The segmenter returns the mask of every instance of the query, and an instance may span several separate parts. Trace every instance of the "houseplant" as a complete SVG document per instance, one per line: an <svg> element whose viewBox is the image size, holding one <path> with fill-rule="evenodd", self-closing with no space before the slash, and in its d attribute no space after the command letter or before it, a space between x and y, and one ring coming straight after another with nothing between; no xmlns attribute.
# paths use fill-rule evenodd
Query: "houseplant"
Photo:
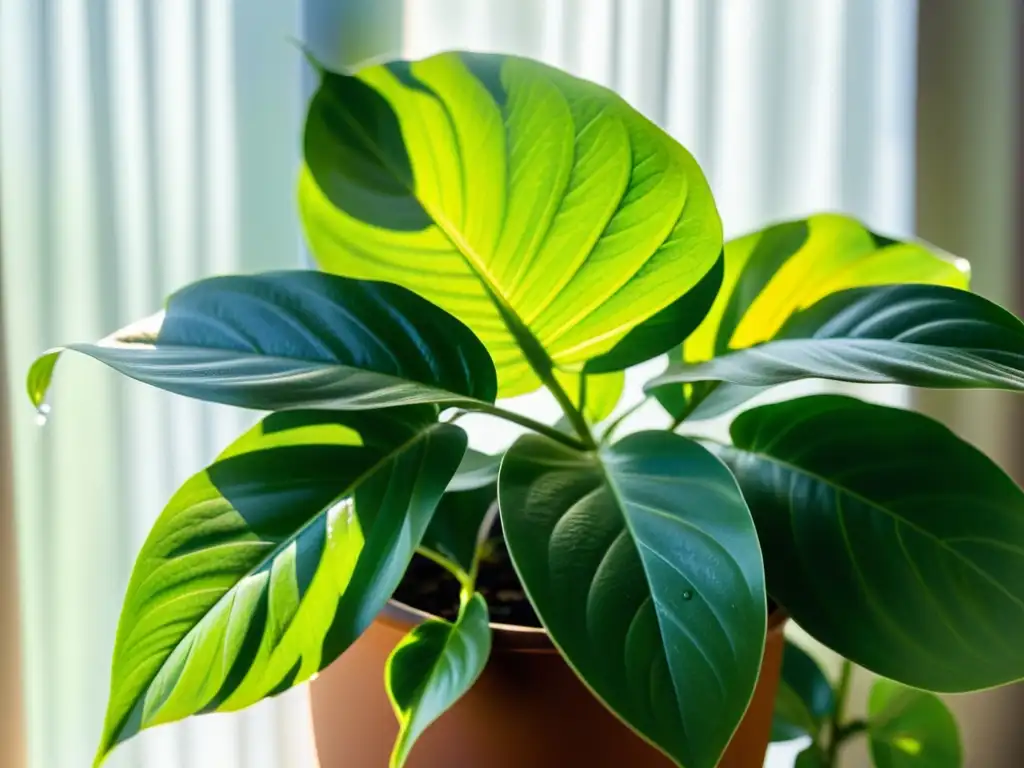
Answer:
<svg viewBox="0 0 1024 768"><path fill-rule="evenodd" d="M506 546L522 588L554 645L591 691L641 738L687 768L716 765L751 699L764 656L769 606L780 606L811 635L858 664L912 686L951 693L1002 684L1024 676L1024 658L1011 641L1024 627L1024 495L990 460L923 415L825 394L747 409L732 421L730 445L677 434L777 384L807 377L934 387L1024 388L1024 324L968 290L965 265L920 245L892 240L838 214L786 222L726 243L710 189L688 152L609 91L527 59L454 53L368 67L351 76L324 71L307 119L299 198L309 244L323 270L216 277L187 286L169 298L165 311L94 344L69 345L131 377L182 395L270 413L175 493L144 544L129 584L115 645L110 700L97 760L142 729L202 712L239 709L312 677L356 642L388 604L417 551L447 570L459 588L455 616L420 622L389 658L386 684L401 725L391 762L415 759L414 741L482 674L492 644L483 580L511 577L498 556ZM671 364L645 388L669 412L664 429L633 432L606 418L622 387L624 369L667 353ZM462 412L486 413L530 429L500 458L467 453ZM542 387L551 392L566 418L549 426L495 403ZM33 364L27 388L41 408L60 350L51 350Z"/></svg>

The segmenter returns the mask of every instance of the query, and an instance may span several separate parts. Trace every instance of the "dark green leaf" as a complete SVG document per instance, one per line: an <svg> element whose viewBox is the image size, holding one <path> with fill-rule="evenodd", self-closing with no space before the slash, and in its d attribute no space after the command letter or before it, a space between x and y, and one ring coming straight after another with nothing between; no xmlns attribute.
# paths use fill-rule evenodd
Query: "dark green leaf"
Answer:
<svg viewBox="0 0 1024 768"><path fill-rule="evenodd" d="M777 695L771 737L772 741L785 741L807 736L816 739L825 721L831 716L834 705L834 692L828 680L814 659L795 644L787 641L783 657L782 674Z"/></svg>
<svg viewBox="0 0 1024 768"><path fill-rule="evenodd" d="M465 448L466 435L456 426L435 423L433 408L416 407L372 412L288 411L271 415L224 453L214 464L185 483L160 515L139 555L124 602L114 653L110 700L97 763L117 744L143 729L198 713L239 709L303 681L335 659L371 622L397 585Z"/></svg>
<svg viewBox="0 0 1024 768"><path fill-rule="evenodd" d="M561 653L599 698L640 734L686 768L709 768L717 763L750 699L760 666L766 629L766 602L760 553L750 515L730 474L707 450L687 439L667 432L640 432L598 452L582 453L537 436L523 436L508 450L499 475L499 499L507 546L530 600Z"/></svg>
<svg viewBox="0 0 1024 768"><path fill-rule="evenodd" d="M724 271L724 253L708 273L688 292L667 307L634 328L608 352L587 362L584 368L585 373L602 373L625 369L646 361L667 352L681 344L700 324L714 302L722 283Z"/></svg>
<svg viewBox="0 0 1024 768"><path fill-rule="evenodd" d="M868 706L869 722L868 733L872 757L876 768L960 768L963 762L962 751L956 721L944 703L935 695L903 686L888 680L881 679L875 682L870 694Z"/></svg>
<svg viewBox="0 0 1024 768"><path fill-rule="evenodd" d="M388 660L386 670L387 691L401 728L389 762L390 768L400 768L405 762L415 742L425 729L439 717L470 689L485 667L492 646L487 604L481 594L474 594L462 607L455 624L439 619L429 619L412 630L394 650Z"/></svg>
<svg viewBox="0 0 1024 768"><path fill-rule="evenodd" d="M494 402L497 374L486 350L465 326L422 298L399 286L343 278L311 271L291 271L249 276L224 276L199 281L170 296L165 312L122 330L96 344L73 344L66 347L90 356L131 377L181 395L258 410L308 407L363 409L419 403L449 403L473 399ZM27 389L35 405L43 403L61 348L40 356L30 371Z"/></svg>
<svg viewBox="0 0 1024 768"><path fill-rule="evenodd" d="M813 744L798 754L794 764L794 768L829 768L826 756L820 748Z"/></svg>
<svg viewBox="0 0 1024 768"><path fill-rule="evenodd" d="M497 510L497 487L495 482L488 486L465 491L445 493L422 541L422 548L428 550L459 570L462 577L468 575L472 570L479 546L492 526Z"/></svg>
<svg viewBox="0 0 1024 768"><path fill-rule="evenodd" d="M687 293L712 269L722 250L721 224L708 183L691 154L612 91L540 63L515 56L446 52L421 60L374 64L350 76L325 73L310 105L304 136L305 167L298 183L301 214L310 247L324 269L349 276L388 280L410 288L465 322L490 350L497 368L503 398L535 390L553 367L570 373L613 349L631 330Z"/></svg>
<svg viewBox="0 0 1024 768"><path fill-rule="evenodd" d="M677 365L648 384L650 389L685 382L719 380L746 387L766 387L804 378L820 378L869 383L890 383L939 388L993 388L1024 391L1024 323L1005 310L975 294L946 287L910 284L872 288L853 289L830 295L812 307L793 316L772 341L693 365Z"/></svg>
<svg viewBox="0 0 1024 768"><path fill-rule="evenodd" d="M721 447L720 454L734 470L753 513L766 563L769 591L801 627L840 654L880 674L924 689L957 692L998 685L1024 677L1024 659L1018 640L1024 633L1024 492L988 457L923 415L825 394L752 409L739 416L730 428L735 448Z"/></svg>

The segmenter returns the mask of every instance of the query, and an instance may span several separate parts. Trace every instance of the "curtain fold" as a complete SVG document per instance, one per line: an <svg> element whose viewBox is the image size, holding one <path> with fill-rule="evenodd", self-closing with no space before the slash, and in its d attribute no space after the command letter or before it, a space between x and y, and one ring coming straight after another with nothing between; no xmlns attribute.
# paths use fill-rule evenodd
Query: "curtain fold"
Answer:
<svg viewBox="0 0 1024 768"><path fill-rule="evenodd" d="M62 341L96 338L157 308L166 293L205 274L290 267L303 263L293 198L302 116L312 81L294 40L306 40L317 55L333 63L380 55L420 56L453 46L534 56L614 87L688 146L709 174L729 235L822 208L847 211L894 235L908 235L912 227L915 1L867 0L332 0L0 0L0 202L7 373L11 396L26 714L31 768L87 765L99 732L117 614L135 553L170 492L240 430L249 416L162 395L74 357L60 363L47 426L40 428L23 395L23 373L36 353ZM126 768L313 768L305 696L301 690L238 715L207 716L149 732L119 750L109 764ZM512 436L490 425L474 440L505 442ZM535 398L524 403L554 417L550 404Z"/></svg>

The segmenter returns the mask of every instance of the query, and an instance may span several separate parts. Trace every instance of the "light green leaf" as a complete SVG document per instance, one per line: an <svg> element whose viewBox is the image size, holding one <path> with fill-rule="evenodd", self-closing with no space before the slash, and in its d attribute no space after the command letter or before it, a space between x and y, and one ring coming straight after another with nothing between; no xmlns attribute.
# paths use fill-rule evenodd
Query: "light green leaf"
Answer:
<svg viewBox="0 0 1024 768"><path fill-rule="evenodd" d="M370 66L351 76L325 72L308 111L304 141L306 162L299 184L301 215L311 248L323 268L339 274L392 281L410 288L462 320L483 341L497 365L502 397L532 391L553 366L576 373L590 360L611 351L631 330L686 294L712 269L722 249L721 225L708 184L690 154L611 91L526 58L446 52L423 60Z"/></svg>
<svg viewBox="0 0 1024 768"><path fill-rule="evenodd" d="M780 223L728 242L725 247L725 273L721 291L706 319L687 341L683 358L690 362L703 361L732 349L744 348L772 338L794 312L809 307L828 295L848 288L901 283L922 283L966 289L969 278L967 263L920 244L897 241L871 232L853 218L835 214L817 214L804 219Z"/></svg>
<svg viewBox="0 0 1024 768"><path fill-rule="evenodd" d="M873 288L853 289L833 294L791 318L772 341L692 365L675 366L647 384L650 389L679 383L714 380L749 387L767 387L804 378L822 378L865 383L889 383L938 388L993 388L1024 391L1024 324L1010 313L976 294L945 287L911 284Z"/></svg>
<svg viewBox="0 0 1024 768"><path fill-rule="evenodd" d="M210 278L192 284L172 295L164 312L121 330L96 344L73 344L66 347L94 358L135 379L185 396L259 410L307 407L362 409L421 403L457 403L469 400L495 401L496 385L494 366L483 346L464 325L422 298L399 286L355 280L305 270ZM61 348L39 357L28 376L28 393L37 407L44 401Z"/></svg>
<svg viewBox="0 0 1024 768"><path fill-rule="evenodd" d="M752 511L765 557L769 591L801 627L840 654L884 676L924 689L958 692L998 685L1024 678L1024 656L1016 639L1024 634L1024 493L996 464L941 425L920 414L861 402L852 398L821 395L752 409L740 415L730 427L734 446L718 449L735 474Z"/></svg>
<svg viewBox="0 0 1024 768"><path fill-rule="evenodd" d="M507 452L499 476L499 498L506 542L518 574L540 618L559 650L598 698L645 739L688 768L709 768L717 763L750 700L759 671L766 633L766 605L761 557L749 512L730 473L707 450L686 438L666 432L640 432L597 452L581 453L536 436L521 437Z"/></svg>
<svg viewBox="0 0 1024 768"><path fill-rule="evenodd" d="M582 411L589 424L596 424L606 419L612 412L620 400L625 384L625 372L621 371L602 374L576 374L556 371L555 376L569 395L574 406L579 410L581 399L583 403ZM571 426L567 429L571 431Z"/></svg>
<svg viewBox="0 0 1024 768"><path fill-rule="evenodd" d="M816 661L802 649L791 642L786 641L782 665L782 673L776 698L771 741L785 741L808 736L816 741L823 725L831 715L834 708L834 693L831 685Z"/></svg>
<svg viewBox="0 0 1024 768"><path fill-rule="evenodd" d="M472 687L486 665L491 650L491 635L488 610L485 600L480 594L475 594L464 603L455 624L439 619L429 619L412 630L393 651L386 665L386 683L388 694L400 724L400 729L389 764L391 768L399 768L404 765L415 742L426 729Z"/></svg>
<svg viewBox="0 0 1024 768"><path fill-rule="evenodd" d="M933 694L905 687L889 680L879 679L873 686L869 697L868 710L869 717L868 732L871 754L876 768L961 768L963 759L957 724L952 714L941 700Z"/></svg>
<svg viewBox="0 0 1024 768"><path fill-rule="evenodd" d="M370 623L395 589L465 448L466 435L454 425L436 423L434 408L418 407L369 412L288 411L270 415L211 466L185 483L160 515L138 557L125 598L114 651L110 698L97 764L117 745L141 730L198 713L240 709L303 681L335 659ZM291 430L302 433L307 443L284 436Z"/></svg>

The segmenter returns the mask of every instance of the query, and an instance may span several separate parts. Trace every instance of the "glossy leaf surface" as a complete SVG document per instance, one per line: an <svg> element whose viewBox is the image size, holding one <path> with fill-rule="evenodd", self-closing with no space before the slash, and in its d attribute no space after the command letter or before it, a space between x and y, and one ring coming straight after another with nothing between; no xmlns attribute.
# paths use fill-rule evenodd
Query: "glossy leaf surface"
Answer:
<svg viewBox="0 0 1024 768"><path fill-rule="evenodd" d="M832 713L834 706L834 693L831 685L816 661L805 651L787 640L783 657L781 678L777 695L771 735L772 741L785 741L807 736L815 740L824 723Z"/></svg>
<svg viewBox="0 0 1024 768"><path fill-rule="evenodd" d="M943 702L933 694L905 687L889 680L881 679L873 684L868 703L868 733L872 759L876 768L961 768L963 759L957 724L952 714Z"/></svg>
<svg viewBox="0 0 1024 768"><path fill-rule="evenodd" d="M289 411L271 415L178 491L158 519L140 553L127 590L115 645L110 698L98 762L117 744L146 728L199 713L240 709L303 681L335 659L371 622L395 589L465 448L466 436L457 426L435 423L433 408L417 407L374 412Z"/></svg>
<svg viewBox="0 0 1024 768"><path fill-rule="evenodd" d="M305 131L305 166L298 188L302 217L311 248L324 269L349 276L386 280L407 286L462 320L483 341L497 365L502 396L525 393L539 386L536 372L555 366L571 372L612 349L628 332L687 293L711 270L722 248L721 225L708 184L690 154L611 91L526 58L446 52L423 60L368 66L352 76L325 73L310 106Z"/></svg>
<svg viewBox="0 0 1024 768"><path fill-rule="evenodd" d="M804 378L820 378L867 383L890 383L939 388L994 388L1024 391L1024 324L1007 311L977 295L952 288L914 284L856 289L833 294L811 307L793 316L772 341L693 365L675 366L648 384L652 388L674 383L713 380L750 387L766 387Z"/></svg>
<svg viewBox="0 0 1024 768"><path fill-rule="evenodd" d="M997 466L942 425L916 413L865 403L851 398L822 395L756 408L739 415L730 428L735 448L720 448L720 454L734 471L753 514L765 558L769 591L803 629L842 655L882 675L924 689L954 692L988 687L1024 678L1024 656L1016 639L1024 635L1024 492Z"/></svg>
<svg viewBox="0 0 1024 768"><path fill-rule="evenodd" d="M493 402L496 392L495 370L486 350L465 326L424 299L399 286L345 278L304 270L211 278L190 285L171 296L164 312L121 330L96 344L74 344L67 347L96 359L133 378L182 395L220 403L263 410L303 407L362 409L421 403L447 403L474 399ZM28 384L30 397L37 406L43 402L61 349L44 354L31 368Z"/></svg>
<svg viewBox="0 0 1024 768"><path fill-rule="evenodd" d="M456 621L452 623L439 619L429 619L412 630L394 650L388 660L385 674L388 694L400 724L400 729L389 764L391 768L399 768L404 765L417 738L439 717L470 689L485 667L492 646L487 604L481 594L474 594L462 607Z"/></svg>
<svg viewBox="0 0 1024 768"><path fill-rule="evenodd" d="M751 518L732 476L706 449L683 437L665 432L640 432L596 453L579 453L542 437L523 436L508 450L499 476L499 498L506 542L520 578L538 614L560 651L596 695L631 727L687 768L709 768L717 763L751 697L760 667L766 628L766 605L761 558Z"/></svg>
<svg viewBox="0 0 1024 768"><path fill-rule="evenodd" d="M725 273L722 288L707 318L688 340L684 352L686 361L703 361L732 349L742 348L773 338L793 313L811 306L830 294L850 288L901 283L921 283L966 289L969 278L966 262L944 255L921 244L897 241L875 234L853 218L835 214L818 214L807 218L780 223L728 242L725 247Z"/></svg>

